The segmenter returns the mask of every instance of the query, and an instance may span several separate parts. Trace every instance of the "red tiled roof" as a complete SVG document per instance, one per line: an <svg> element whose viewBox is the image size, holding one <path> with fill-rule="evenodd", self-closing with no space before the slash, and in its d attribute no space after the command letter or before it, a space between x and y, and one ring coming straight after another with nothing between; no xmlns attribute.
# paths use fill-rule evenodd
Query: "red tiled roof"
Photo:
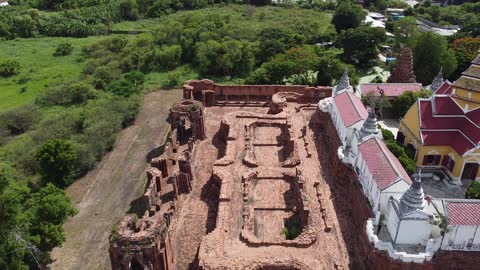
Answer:
<svg viewBox="0 0 480 270"><path fill-rule="evenodd" d="M479 124L480 118L480 113L474 112L465 114L458 106L451 97L439 96L434 95L429 100L419 100L420 120L420 126L423 140L425 145L450 145L458 154L462 155L466 152L476 147L480 141L480 128L473 123ZM432 100L435 104L435 113L433 113Z"/></svg>
<svg viewBox="0 0 480 270"><path fill-rule="evenodd" d="M457 131L422 131L422 136L424 140L424 145L429 146L438 146L449 145L454 148L457 153L462 154L475 147L476 146L461 133Z"/></svg>
<svg viewBox="0 0 480 270"><path fill-rule="evenodd" d="M456 202L448 201L447 204L447 213L449 220L449 225L480 225L480 202Z"/></svg>
<svg viewBox="0 0 480 270"><path fill-rule="evenodd" d="M439 87L435 93L438 94L451 94L452 90L452 84L447 80L446 80L443 85L440 88Z"/></svg>
<svg viewBox="0 0 480 270"><path fill-rule="evenodd" d="M466 114L468 118L474 122L476 124L480 126L480 107L476 109L470 111Z"/></svg>
<svg viewBox="0 0 480 270"><path fill-rule="evenodd" d="M407 91L416 92L422 90L422 85L419 83L369 83L365 84L361 84L360 86L363 96L371 92L378 97L380 94L380 89L384 90L384 95L388 97L396 97L402 94Z"/></svg>
<svg viewBox="0 0 480 270"><path fill-rule="evenodd" d="M412 182L408 174L401 165L399 161L387 147L384 142L376 137L373 137L359 144L359 150L363 157L372 176L378 187L382 190L386 188L401 178L411 184Z"/></svg>
<svg viewBox="0 0 480 270"><path fill-rule="evenodd" d="M343 122L346 127L348 127L356 123L361 120L365 120L368 116L368 113L365 107L359 98L350 92L346 91L338 95L333 98L335 103L337 107Z"/></svg>

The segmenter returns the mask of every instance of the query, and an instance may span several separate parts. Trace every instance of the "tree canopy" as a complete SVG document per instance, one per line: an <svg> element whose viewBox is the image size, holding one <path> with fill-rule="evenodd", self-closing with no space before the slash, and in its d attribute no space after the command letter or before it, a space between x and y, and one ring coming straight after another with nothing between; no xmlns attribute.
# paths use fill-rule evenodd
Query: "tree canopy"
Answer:
<svg viewBox="0 0 480 270"><path fill-rule="evenodd" d="M351 28L355 28L359 26L365 18L366 13L361 6L350 1L341 1L338 5L333 16L332 21L335 26L336 31L340 33L342 30L346 30Z"/></svg>
<svg viewBox="0 0 480 270"><path fill-rule="evenodd" d="M74 165L76 158L76 152L73 144L67 141L58 139L54 139L46 142L38 149L35 156L39 163L41 168L43 177L46 182L51 182L60 187L64 187L69 184L74 172Z"/></svg>
<svg viewBox="0 0 480 270"><path fill-rule="evenodd" d="M414 64L414 70L417 80L424 85L429 85L442 67L443 67L443 75L448 78L457 67L457 62L453 50L448 48L447 40L443 37L437 34L430 32L425 32L420 34L413 48Z"/></svg>
<svg viewBox="0 0 480 270"><path fill-rule="evenodd" d="M386 33L384 29L375 27L363 26L359 26L361 27L346 30L339 34L336 43L337 47L343 48L343 55L342 55L346 62L363 67L370 66L372 61L376 59L378 54L377 46L386 39Z"/></svg>

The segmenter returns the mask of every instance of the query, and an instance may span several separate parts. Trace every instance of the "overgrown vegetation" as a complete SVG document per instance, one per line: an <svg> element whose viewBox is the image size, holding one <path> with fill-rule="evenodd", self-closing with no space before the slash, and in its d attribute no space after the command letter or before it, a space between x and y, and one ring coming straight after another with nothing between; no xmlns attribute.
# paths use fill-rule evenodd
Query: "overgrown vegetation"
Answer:
<svg viewBox="0 0 480 270"><path fill-rule="evenodd" d="M469 186L465 192L465 197L469 199L480 199L480 182L474 181L469 185Z"/></svg>
<svg viewBox="0 0 480 270"><path fill-rule="evenodd" d="M284 228L282 232L287 240L292 240L294 239L302 233L302 226L301 222L298 217L294 216L285 221Z"/></svg>

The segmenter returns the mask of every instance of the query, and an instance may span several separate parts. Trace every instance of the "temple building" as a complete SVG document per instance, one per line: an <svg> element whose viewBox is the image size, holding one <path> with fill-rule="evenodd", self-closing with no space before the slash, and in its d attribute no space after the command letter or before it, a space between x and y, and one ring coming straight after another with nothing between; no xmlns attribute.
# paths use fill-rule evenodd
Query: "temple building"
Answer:
<svg viewBox="0 0 480 270"><path fill-rule="evenodd" d="M440 73L434 80L430 88L434 93L430 98L417 100L401 120L397 140L416 152L415 157L417 167L443 168L453 179L459 181L463 179L480 180L480 172L479 168L480 156L480 53L472 62L471 66L465 71L459 79L454 82L444 81Z"/></svg>

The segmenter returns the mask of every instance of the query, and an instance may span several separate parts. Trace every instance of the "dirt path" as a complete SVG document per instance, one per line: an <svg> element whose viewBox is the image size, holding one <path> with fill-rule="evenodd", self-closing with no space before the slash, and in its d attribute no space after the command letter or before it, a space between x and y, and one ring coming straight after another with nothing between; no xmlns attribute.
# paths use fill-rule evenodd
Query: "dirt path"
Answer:
<svg viewBox="0 0 480 270"><path fill-rule="evenodd" d="M166 119L170 106L177 100L181 99L181 91L176 90L156 91L145 95L141 111L134 125L122 131L118 136L113 150L105 156L96 169L77 181L66 190L68 194L74 203L79 212L75 217L69 219L64 226L66 239L62 247L53 250L51 269L110 269L110 262L108 252L108 238L113 224L119 221L130 207L130 203L143 193L146 180L145 171L147 167L146 156L154 149L160 147L167 127Z"/></svg>

